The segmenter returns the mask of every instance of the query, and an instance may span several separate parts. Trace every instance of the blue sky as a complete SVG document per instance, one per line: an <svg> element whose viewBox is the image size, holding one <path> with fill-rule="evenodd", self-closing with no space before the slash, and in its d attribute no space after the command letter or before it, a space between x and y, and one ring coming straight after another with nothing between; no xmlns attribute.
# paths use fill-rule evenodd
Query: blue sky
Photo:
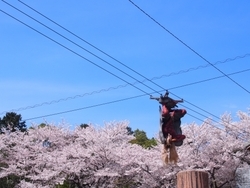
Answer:
<svg viewBox="0 0 250 188"><path fill-rule="evenodd" d="M200 119L212 118L217 123L220 116L226 112L231 113L234 118L238 110L247 111L250 105L249 65L250 55L250 22L249 1L152 1L133 0L133 2L164 27L164 29L142 12L128 0L120 1L51 1L11 0L7 2L16 8L15 9L1 0L0 25L0 48L1 52L0 61L1 69L0 80L1 94L0 117L4 116L6 112L14 109L15 113L20 113L27 124L47 122L58 123L64 121L73 126L83 123L102 125L106 122L128 120L132 129L143 129L150 138L157 134L159 121L158 102L149 99L149 94L157 96L167 88L171 92L170 97L176 99L183 98L185 102L179 108L187 108L188 113L182 120L183 124L192 122L201 123ZM24 3L70 31L73 35L27 7ZM44 24L46 27L33 20L31 17ZM101 52L97 48L109 55L109 57ZM146 78L152 81L142 82ZM30 16L23 15L21 11ZM12 15L14 19L6 14Z"/></svg>

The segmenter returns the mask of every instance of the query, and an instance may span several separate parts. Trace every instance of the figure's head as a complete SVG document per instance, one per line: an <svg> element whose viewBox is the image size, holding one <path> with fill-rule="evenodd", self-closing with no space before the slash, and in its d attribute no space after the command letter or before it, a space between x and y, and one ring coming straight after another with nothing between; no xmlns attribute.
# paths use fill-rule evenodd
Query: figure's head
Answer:
<svg viewBox="0 0 250 188"><path fill-rule="evenodd" d="M169 100L163 103L163 104L168 110L172 110L171 109L176 107L176 102L172 100Z"/></svg>

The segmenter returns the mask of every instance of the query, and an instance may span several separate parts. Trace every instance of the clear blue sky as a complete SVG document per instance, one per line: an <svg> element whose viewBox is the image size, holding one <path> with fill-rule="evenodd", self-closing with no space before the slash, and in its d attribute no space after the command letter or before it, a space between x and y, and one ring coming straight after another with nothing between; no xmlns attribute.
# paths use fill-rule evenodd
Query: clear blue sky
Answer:
<svg viewBox="0 0 250 188"><path fill-rule="evenodd" d="M235 117L238 110L245 111L250 107L250 70L250 11L250 2L246 0L240 1L151 1L133 0L136 4L165 28L161 27L127 0L121 1L102 0L90 1L39 1L23 0L22 2L28 5L114 58L112 59L38 14L17 0L12 0L7 2L62 35L63 38L0 0L0 52L0 85L1 89L0 96L0 117L4 116L5 112L13 109L23 117L27 124L47 122L59 123L63 120L74 126L84 123L103 125L104 122L128 120L132 129L143 129L150 138L157 134L159 121L158 102L149 99L149 95L160 96L156 91L164 94L164 89L169 89L171 97L178 100L177 96L184 99L184 104L191 116L187 115L183 118L182 123L201 122L193 116L203 120L209 117L217 121L212 115L219 117L227 111ZM145 79L129 69L135 71L154 82L142 82L146 85L135 84L136 88L132 86L137 80L141 81ZM38 31L37 32L5 14L5 12ZM230 79L223 74L230 74L239 71L246 71L237 74L229 75ZM166 31L166 29L187 45L186 46ZM60 45L40 34L41 33L60 43ZM205 82L201 81L222 76L223 77ZM191 105L195 105L211 114L209 114ZM91 52L94 56L81 49L83 48ZM69 113L60 113L71 110L77 110ZM215 67L205 65L217 63ZM205 58L208 62L201 58L196 53ZM62 114L44 117L56 113ZM235 59L225 61L228 57ZM126 65L128 69L119 63ZM100 105L111 102L110 104ZM190 50L187 46L195 51Z"/></svg>

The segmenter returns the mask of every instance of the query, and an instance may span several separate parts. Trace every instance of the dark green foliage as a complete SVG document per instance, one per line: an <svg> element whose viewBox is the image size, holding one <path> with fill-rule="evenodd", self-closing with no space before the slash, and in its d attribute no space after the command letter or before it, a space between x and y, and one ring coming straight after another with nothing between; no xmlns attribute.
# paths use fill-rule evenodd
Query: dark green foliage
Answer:
<svg viewBox="0 0 250 188"><path fill-rule="evenodd" d="M19 115L13 112L7 112L5 116L1 119L0 120L0 129L1 133L5 133L6 130L12 132L19 131L23 132L27 131L27 127L26 126L25 121L22 121L22 118L20 114Z"/></svg>
<svg viewBox="0 0 250 188"><path fill-rule="evenodd" d="M146 148L150 148L156 145L157 145L157 143L155 139L154 138L150 139L148 139L145 131L142 131L138 129L137 128L134 132L135 139L131 140L130 143L135 144L141 145L142 147Z"/></svg>
<svg viewBox="0 0 250 188"><path fill-rule="evenodd" d="M135 182L137 181L133 180L133 177L129 176L121 176L123 177L119 177L115 180L114 184L115 182L115 187L118 188L135 188L140 186L141 185L140 182Z"/></svg>
<svg viewBox="0 0 250 188"><path fill-rule="evenodd" d="M134 134L134 130L133 132L131 127L127 127L128 136L129 135L133 135Z"/></svg>
<svg viewBox="0 0 250 188"><path fill-rule="evenodd" d="M50 126L45 123L41 123L38 127L39 128L43 128L47 126Z"/></svg>
<svg viewBox="0 0 250 188"><path fill-rule="evenodd" d="M0 188L13 188L20 182L20 178L18 176L14 175L10 175L6 177L0 178Z"/></svg>
<svg viewBox="0 0 250 188"><path fill-rule="evenodd" d="M80 126L81 128L85 128L89 127L89 125L84 123L85 124L81 124Z"/></svg>
<svg viewBox="0 0 250 188"><path fill-rule="evenodd" d="M59 184L54 187L56 188L73 188L73 184L72 186L69 181L65 180L63 184L59 185Z"/></svg>
<svg viewBox="0 0 250 188"><path fill-rule="evenodd" d="M42 123L38 125L38 128L42 128L50 126L51 125L44 123ZM29 127L29 129L35 129L35 127L31 127L33 126Z"/></svg>

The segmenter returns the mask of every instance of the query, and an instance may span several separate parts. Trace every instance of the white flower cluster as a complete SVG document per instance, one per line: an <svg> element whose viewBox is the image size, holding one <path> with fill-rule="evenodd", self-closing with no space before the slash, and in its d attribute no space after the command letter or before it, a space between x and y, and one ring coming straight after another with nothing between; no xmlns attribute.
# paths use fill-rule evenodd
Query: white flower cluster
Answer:
<svg viewBox="0 0 250 188"><path fill-rule="evenodd" d="M215 184L218 187L223 184L230 186L235 186L235 170L243 164L249 164L250 160L248 152L243 148L250 139L250 121L249 114L240 112L238 122L232 122L230 115L226 114L222 116L220 126L212 124L212 120L207 120L201 125L194 124L187 125L183 128L183 132L186 136L183 146L178 147L177 151L180 159L176 165L172 164L164 165L161 159L161 152L162 146L160 143L156 146L150 149L145 149L138 145L128 142L135 138L131 135L127 134L128 121L107 123L102 127L96 127L91 125L85 128L77 128L73 131L67 130L61 126L51 125L43 127L34 127L28 130L28 133L14 132L10 134L4 134L0 135L0 178L4 178L14 174L19 180L19 187L55 187L55 185L62 184L66 181L76 187L121 187L121 185L125 185L129 187L174 187L176 183L176 175L179 171L191 169L200 169L208 172L211 184Z"/></svg>

